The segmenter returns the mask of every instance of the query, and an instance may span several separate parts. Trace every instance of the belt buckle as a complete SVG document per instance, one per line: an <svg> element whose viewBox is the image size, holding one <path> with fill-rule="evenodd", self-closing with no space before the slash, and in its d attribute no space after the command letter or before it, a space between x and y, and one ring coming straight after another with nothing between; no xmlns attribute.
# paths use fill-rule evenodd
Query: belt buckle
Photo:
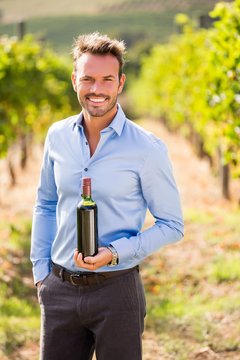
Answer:
<svg viewBox="0 0 240 360"><path fill-rule="evenodd" d="M77 279L81 279L81 276L83 275L74 273L72 274L70 274L70 283L75 286L76 286L80 285L74 282L74 278Z"/></svg>

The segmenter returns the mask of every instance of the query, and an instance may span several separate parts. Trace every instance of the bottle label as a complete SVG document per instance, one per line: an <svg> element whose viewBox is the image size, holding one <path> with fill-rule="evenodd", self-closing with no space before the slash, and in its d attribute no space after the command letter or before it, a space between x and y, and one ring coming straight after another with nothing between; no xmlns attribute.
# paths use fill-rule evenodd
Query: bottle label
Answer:
<svg viewBox="0 0 240 360"><path fill-rule="evenodd" d="M94 256L98 251L98 240L97 217L97 209L96 207L93 209L79 208L78 211L77 221L78 243L78 250L83 253L83 257L88 256Z"/></svg>

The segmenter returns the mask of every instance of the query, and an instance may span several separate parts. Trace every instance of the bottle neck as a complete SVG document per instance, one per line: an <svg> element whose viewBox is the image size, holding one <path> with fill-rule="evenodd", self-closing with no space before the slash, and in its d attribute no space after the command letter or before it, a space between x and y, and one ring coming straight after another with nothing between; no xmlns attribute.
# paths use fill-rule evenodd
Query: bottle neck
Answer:
<svg viewBox="0 0 240 360"><path fill-rule="evenodd" d="M96 203L92 200L91 195L85 196L83 193L82 195L82 204L86 206L90 206L95 204Z"/></svg>
<svg viewBox="0 0 240 360"><path fill-rule="evenodd" d="M86 178L84 180L83 178L82 193L83 204L86 205L91 205L95 204L91 197L91 180L90 178Z"/></svg>
<svg viewBox="0 0 240 360"><path fill-rule="evenodd" d="M91 194L89 195L83 194L81 195L84 201L92 201Z"/></svg>

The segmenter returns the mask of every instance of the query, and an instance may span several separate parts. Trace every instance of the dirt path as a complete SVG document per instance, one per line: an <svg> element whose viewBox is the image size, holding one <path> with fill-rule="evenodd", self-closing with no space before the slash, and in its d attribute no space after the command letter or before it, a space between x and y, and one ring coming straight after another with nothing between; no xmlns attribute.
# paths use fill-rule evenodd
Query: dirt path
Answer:
<svg viewBox="0 0 240 360"><path fill-rule="evenodd" d="M194 208L213 210L220 207L231 208L235 204L224 201L221 197L217 179L212 176L207 162L196 158L187 142L176 134L169 134L161 124L153 121L148 121L144 123L144 127L157 135L167 144L173 165L175 177L179 188L183 206L183 210ZM6 167L4 161L0 162L1 185L0 196L1 201L0 208L1 218L10 221L16 217L23 217L28 218L31 216L35 198L35 194L38 181L42 152L42 148L36 146L29 163L27 171L23 173L18 169L18 185L10 190L7 185L9 179L6 173ZM143 338L144 360L173 360L164 353L159 345L155 334L146 331ZM31 352L31 359L38 349L33 345L32 349L24 349L18 354L17 358L27 360ZM169 247L169 255L172 256L172 261L176 261L176 249L172 250ZM183 264L187 259L187 255L181 259ZM147 217L146 224L152 221ZM205 357L205 359L213 359L213 357ZM186 250L188 246L186 243Z"/></svg>

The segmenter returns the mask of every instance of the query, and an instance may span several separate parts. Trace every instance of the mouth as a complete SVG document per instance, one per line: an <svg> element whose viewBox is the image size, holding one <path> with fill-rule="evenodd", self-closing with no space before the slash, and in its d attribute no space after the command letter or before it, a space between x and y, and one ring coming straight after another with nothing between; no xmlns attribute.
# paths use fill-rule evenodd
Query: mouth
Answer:
<svg viewBox="0 0 240 360"><path fill-rule="evenodd" d="M109 98L105 96L103 97L104 96L99 97L87 96L86 99L92 103L97 104L102 104Z"/></svg>

